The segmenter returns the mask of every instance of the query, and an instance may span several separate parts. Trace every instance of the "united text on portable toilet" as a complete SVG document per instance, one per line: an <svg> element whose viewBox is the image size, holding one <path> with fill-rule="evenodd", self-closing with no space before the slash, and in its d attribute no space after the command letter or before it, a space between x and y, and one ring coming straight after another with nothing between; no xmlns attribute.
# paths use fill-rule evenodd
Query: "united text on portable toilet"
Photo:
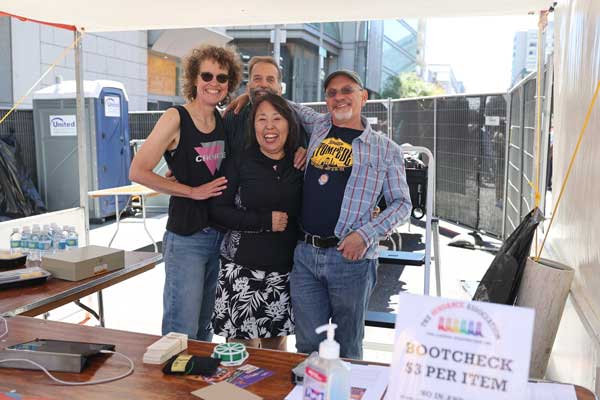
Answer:
<svg viewBox="0 0 600 400"><path fill-rule="evenodd" d="M33 106L38 182L38 188L49 211L60 210L79 206L79 183L76 114L76 92L75 81L65 81L40 90L34 94ZM128 99L124 86L119 82L104 80L84 81L85 117L88 135L88 187L89 191L122 186L130 184L128 174L131 158L129 147L129 139ZM100 220L115 214L114 196L106 196L89 201L89 219ZM119 209L125 208L128 198L122 197L119 201Z"/></svg>

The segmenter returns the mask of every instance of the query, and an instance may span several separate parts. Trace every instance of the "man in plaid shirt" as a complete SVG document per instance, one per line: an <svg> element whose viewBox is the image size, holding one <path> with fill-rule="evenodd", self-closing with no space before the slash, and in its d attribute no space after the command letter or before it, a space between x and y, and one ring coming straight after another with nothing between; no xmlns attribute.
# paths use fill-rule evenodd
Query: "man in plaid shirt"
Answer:
<svg viewBox="0 0 600 400"><path fill-rule="evenodd" d="M373 131L365 117L361 117L361 111L369 96L359 76L354 71L340 70L329 75L324 83L328 114L320 114L307 107L290 103L310 137L305 174L301 223L303 233L294 253L294 265L291 277L291 293L296 325L296 347L299 352L309 353L317 350L323 338L315 335L315 328L328 322L330 318L338 327L335 335L340 347L342 357L361 359L364 324L369 298L376 281L377 251L379 240L408 217L411 209L411 201L405 175L403 157L400 147L379 132ZM372 215L382 193L388 207L377 216Z"/></svg>

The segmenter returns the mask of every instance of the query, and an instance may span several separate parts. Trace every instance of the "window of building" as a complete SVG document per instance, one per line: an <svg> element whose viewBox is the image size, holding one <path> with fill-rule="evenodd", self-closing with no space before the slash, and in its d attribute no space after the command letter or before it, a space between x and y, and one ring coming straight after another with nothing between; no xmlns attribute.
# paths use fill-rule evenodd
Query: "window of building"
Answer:
<svg viewBox="0 0 600 400"><path fill-rule="evenodd" d="M325 34L333 38L333 39L340 40L340 28L339 23L323 23L323 30L324 34ZM309 25L318 31L320 31L320 23L308 23L308 25Z"/></svg>
<svg viewBox="0 0 600 400"><path fill-rule="evenodd" d="M382 61L383 67L388 69L396 73L413 70L416 59L416 43L410 43L408 46L401 49L385 40L384 40L383 44Z"/></svg>
<svg viewBox="0 0 600 400"><path fill-rule="evenodd" d="M397 44L401 46L405 43L412 40L416 37L416 30L402 20L384 20L384 34L388 39Z"/></svg>

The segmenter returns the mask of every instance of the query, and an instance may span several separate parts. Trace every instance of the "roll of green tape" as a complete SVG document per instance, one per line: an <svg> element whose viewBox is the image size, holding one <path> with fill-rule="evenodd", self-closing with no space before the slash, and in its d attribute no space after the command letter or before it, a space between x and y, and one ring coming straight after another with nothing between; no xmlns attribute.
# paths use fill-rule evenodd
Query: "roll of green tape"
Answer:
<svg viewBox="0 0 600 400"><path fill-rule="evenodd" d="M238 343L225 343L215 346L213 352L212 357L217 358L221 360L221 364L225 366L239 366L247 359L249 355L244 344Z"/></svg>

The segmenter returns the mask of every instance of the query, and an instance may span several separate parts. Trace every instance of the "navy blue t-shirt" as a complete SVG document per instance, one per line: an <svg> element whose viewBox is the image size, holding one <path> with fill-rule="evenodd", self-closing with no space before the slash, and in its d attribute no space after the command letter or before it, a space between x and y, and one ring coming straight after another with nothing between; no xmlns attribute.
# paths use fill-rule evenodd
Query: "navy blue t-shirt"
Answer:
<svg viewBox="0 0 600 400"><path fill-rule="evenodd" d="M301 221L302 229L309 234L325 237L334 236L335 227L339 218L341 206L347 182L350 176L353 164L352 149L352 141L362 134L362 130L339 127L334 125L324 140L319 144L310 158L307 168L304 182Z"/></svg>

